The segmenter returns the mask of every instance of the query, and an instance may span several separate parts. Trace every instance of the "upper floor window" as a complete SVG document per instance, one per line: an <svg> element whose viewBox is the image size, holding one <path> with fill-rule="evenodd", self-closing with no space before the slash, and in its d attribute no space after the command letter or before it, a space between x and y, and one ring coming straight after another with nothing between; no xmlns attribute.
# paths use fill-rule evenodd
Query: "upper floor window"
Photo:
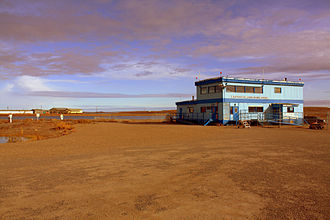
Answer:
<svg viewBox="0 0 330 220"><path fill-rule="evenodd" d="M226 91L229 92L235 92L235 86L231 85L229 85L226 87Z"/></svg>
<svg viewBox="0 0 330 220"><path fill-rule="evenodd" d="M200 94L207 94L220 93L221 91L221 87L219 86L211 86L207 87L200 87Z"/></svg>
<svg viewBox="0 0 330 220"><path fill-rule="evenodd" d="M239 93L244 93L245 89L244 90L244 86L236 86L236 92Z"/></svg>
<svg viewBox="0 0 330 220"><path fill-rule="evenodd" d="M209 86L208 88L208 92L211 93L215 93L216 91L216 86Z"/></svg>
<svg viewBox="0 0 330 220"><path fill-rule="evenodd" d="M207 87L201 87L200 92L202 94L207 94L207 91L208 93Z"/></svg>
<svg viewBox="0 0 330 220"><path fill-rule="evenodd" d="M263 91L263 87L244 86L239 86L229 85L226 87L226 91L228 92L245 93L261 93L262 95Z"/></svg>
<svg viewBox="0 0 330 220"><path fill-rule="evenodd" d="M275 93L281 93L282 92L280 87L275 87L274 90Z"/></svg>

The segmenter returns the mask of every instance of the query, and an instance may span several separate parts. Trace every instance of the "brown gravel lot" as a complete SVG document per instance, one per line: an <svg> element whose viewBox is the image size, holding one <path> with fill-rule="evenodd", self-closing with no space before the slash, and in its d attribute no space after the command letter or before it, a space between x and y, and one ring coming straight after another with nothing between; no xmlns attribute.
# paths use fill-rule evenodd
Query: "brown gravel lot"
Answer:
<svg viewBox="0 0 330 220"><path fill-rule="evenodd" d="M330 219L329 209L330 205L330 130L321 131L302 128L263 128L239 129L231 127L212 127L160 124L97 123L76 125L75 132L61 137L21 143L0 144L0 219L247 219Z"/></svg>

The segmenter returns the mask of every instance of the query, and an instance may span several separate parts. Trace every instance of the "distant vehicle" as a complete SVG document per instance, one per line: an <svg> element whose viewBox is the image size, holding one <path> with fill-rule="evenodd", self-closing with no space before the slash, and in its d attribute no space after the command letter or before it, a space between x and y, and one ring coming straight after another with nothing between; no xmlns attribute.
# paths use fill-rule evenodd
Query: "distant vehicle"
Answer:
<svg viewBox="0 0 330 220"><path fill-rule="evenodd" d="M324 129L324 125L326 124L326 121L315 116L305 116L304 118L307 123L309 124L309 128L312 129Z"/></svg>

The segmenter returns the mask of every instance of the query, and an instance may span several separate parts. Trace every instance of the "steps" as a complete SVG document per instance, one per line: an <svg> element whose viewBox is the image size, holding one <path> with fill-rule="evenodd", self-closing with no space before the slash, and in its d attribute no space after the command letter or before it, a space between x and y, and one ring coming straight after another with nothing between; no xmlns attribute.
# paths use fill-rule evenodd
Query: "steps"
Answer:
<svg viewBox="0 0 330 220"><path fill-rule="evenodd" d="M242 121L242 123L245 129L246 128L251 128L249 123L247 122L249 121Z"/></svg>

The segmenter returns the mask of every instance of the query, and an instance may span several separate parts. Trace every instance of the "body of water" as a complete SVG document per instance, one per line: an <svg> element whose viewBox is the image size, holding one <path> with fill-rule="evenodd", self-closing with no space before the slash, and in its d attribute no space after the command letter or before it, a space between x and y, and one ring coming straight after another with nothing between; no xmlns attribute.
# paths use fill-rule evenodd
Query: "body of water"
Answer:
<svg viewBox="0 0 330 220"><path fill-rule="evenodd" d="M0 143L11 143L22 142L28 140L28 138L22 137L12 136L14 137L1 137L0 135Z"/></svg>

